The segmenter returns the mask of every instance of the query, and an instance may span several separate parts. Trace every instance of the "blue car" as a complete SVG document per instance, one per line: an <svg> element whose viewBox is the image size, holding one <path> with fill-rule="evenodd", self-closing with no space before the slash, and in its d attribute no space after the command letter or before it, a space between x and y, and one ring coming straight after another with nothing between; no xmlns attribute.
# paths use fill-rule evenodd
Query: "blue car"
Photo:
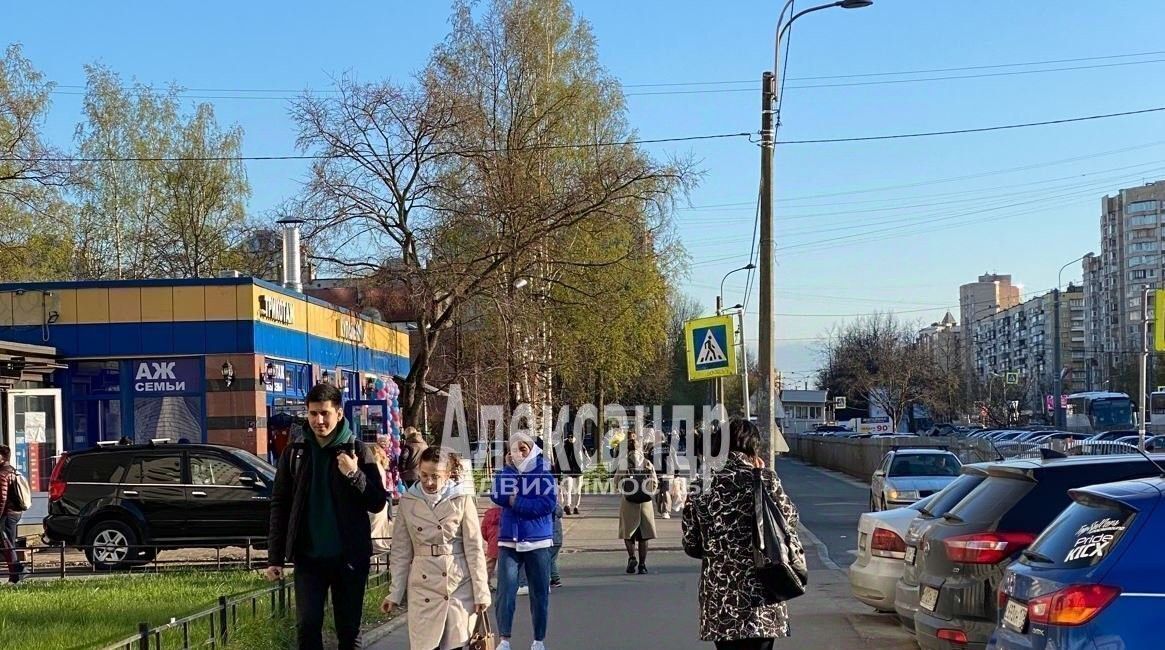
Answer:
<svg viewBox="0 0 1165 650"><path fill-rule="evenodd" d="M1165 562L1161 561L1162 542L1165 538L1165 510L1160 505L1165 494L1165 478L1147 478L1092 486L1069 491L1073 502L1007 570L998 593L999 623L987 648L998 650L1098 650L1111 649L1133 650L1165 647L1161 624L1165 609Z"/></svg>

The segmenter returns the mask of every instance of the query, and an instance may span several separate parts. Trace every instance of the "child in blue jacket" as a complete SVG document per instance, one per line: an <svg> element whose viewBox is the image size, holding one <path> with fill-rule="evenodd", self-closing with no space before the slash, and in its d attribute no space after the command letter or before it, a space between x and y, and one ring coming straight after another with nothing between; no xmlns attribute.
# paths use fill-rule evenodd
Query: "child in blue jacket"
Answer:
<svg viewBox="0 0 1165 650"><path fill-rule="evenodd" d="M498 539L498 592L496 613L501 642L497 650L511 650L510 641L518 587L518 572L524 570L529 584L530 602L534 630L534 642L530 650L542 650L548 622L550 585L554 551L554 512L558 506L556 483L550 471L550 465L530 436L515 432L510 438L510 462L495 476L491 498L502 510Z"/></svg>

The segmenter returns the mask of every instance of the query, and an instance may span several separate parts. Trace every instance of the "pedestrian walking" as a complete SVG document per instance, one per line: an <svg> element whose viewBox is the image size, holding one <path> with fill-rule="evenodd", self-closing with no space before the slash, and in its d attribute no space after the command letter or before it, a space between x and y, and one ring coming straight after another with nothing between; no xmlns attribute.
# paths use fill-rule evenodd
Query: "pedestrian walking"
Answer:
<svg viewBox="0 0 1165 650"><path fill-rule="evenodd" d="M272 415L267 421L268 437L268 450L269 462L274 465L278 462L283 452L289 444L291 432L294 426L294 418L291 414L280 412Z"/></svg>
<svg viewBox="0 0 1165 650"><path fill-rule="evenodd" d="M648 542L656 537L656 530L653 505L653 494L658 488L658 480L652 464L638 448L636 439L628 439L626 458L622 459L613 479L620 493L619 537L624 540L628 556L626 573L643 575L648 573L646 562L648 551ZM636 544L638 548L638 560L636 556Z"/></svg>
<svg viewBox="0 0 1165 650"><path fill-rule="evenodd" d="M502 510L500 506L495 505L488 509L482 518L481 531L486 543L486 563L488 578L492 588L496 589L496 572L498 556L498 541L500 529L500 522Z"/></svg>
<svg viewBox="0 0 1165 650"><path fill-rule="evenodd" d="M547 461L530 436L515 432L510 439L510 462L495 476L491 497L502 509L499 539L497 619L501 642L497 650L512 650L510 642L518 588L518 571L524 570L528 580L534 640L530 650L543 650L549 614L550 573L553 542L553 513L557 503L557 489Z"/></svg>
<svg viewBox="0 0 1165 650"><path fill-rule="evenodd" d="M561 468L561 479L560 483L564 515L578 515L581 502L583 468L579 458L580 452L575 433L572 431L567 433L556 454Z"/></svg>
<svg viewBox="0 0 1165 650"><path fill-rule="evenodd" d="M386 506L379 511L370 515L370 522L373 551L377 554L389 553L391 545L391 505L388 501L386 488ZM389 455L380 444L369 445L381 474L382 482L385 486L389 485L388 479L390 467Z"/></svg>
<svg viewBox="0 0 1165 650"><path fill-rule="evenodd" d="M402 482L408 490L418 481L417 470L421 455L428 445L419 431L414 427L408 427L405 431L405 443L402 447L397 466Z"/></svg>
<svg viewBox="0 0 1165 650"><path fill-rule="evenodd" d="M690 497L683 511L683 546L687 554L702 560L699 596L701 640L714 642L718 650L767 650L772 648L775 638L790 636L789 611L784 602L770 602L755 570L755 469L760 468L761 483L778 505L789 524L788 539L793 556L804 562L804 550L796 534L798 519L797 509L784 491L774 471L766 468L760 455L761 437L755 423L735 418L729 428L729 452L724 467L714 474L706 491Z"/></svg>
<svg viewBox="0 0 1165 650"><path fill-rule="evenodd" d="M372 547L369 515L386 508L386 497L379 467L370 448L355 437L341 411L341 392L330 384L318 384L307 393L308 421L299 439L289 445L279 460L271 501L267 579L273 581L283 578L285 562L294 562L297 645L301 650L323 649L322 632L325 602L330 596L333 606L334 622L341 650L360 647L360 626Z"/></svg>
<svg viewBox="0 0 1165 650"><path fill-rule="evenodd" d="M646 455L656 467L658 482L655 498L656 512L664 519L670 519L672 510L672 495L673 475L677 465L675 453L666 437L657 445L653 446L653 451Z"/></svg>
<svg viewBox="0 0 1165 650"><path fill-rule="evenodd" d="M560 504L556 504L554 512L553 529L552 539L553 543L551 556L550 577L550 587L562 587L558 565L558 557L564 541L563 522L564 509Z"/></svg>
<svg viewBox="0 0 1165 650"><path fill-rule="evenodd" d="M413 650L452 650L462 648L468 643L478 617L484 615L491 603L486 561L486 544L474 497L460 489L461 459L456 453L437 447L428 447L419 455L418 482L402 496L394 524L393 545L390 553L391 589L380 607L384 613L391 613L408 596L408 618L410 646Z"/></svg>
<svg viewBox="0 0 1165 650"><path fill-rule="evenodd" d="M14 585L25 577L25 568L19 560L16 549L19 522L27 504L19 503L16 494L19 488L18 481L18 473L15 467L10 464L12 452L8 445L0 445L0 549L8 568L8 581Z"/></svg>

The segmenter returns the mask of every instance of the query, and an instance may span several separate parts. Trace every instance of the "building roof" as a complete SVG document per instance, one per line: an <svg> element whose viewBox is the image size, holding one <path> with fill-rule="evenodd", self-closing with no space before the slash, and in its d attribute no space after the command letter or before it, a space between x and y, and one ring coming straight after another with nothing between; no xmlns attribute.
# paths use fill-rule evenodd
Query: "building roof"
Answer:
<svg viewBox="0 0 1165 650"><path fill-rule="evenodd" d="M827 391L821 390L782 390L780 396L781 401L785 403L800 403L823 404L827 403Z"/></svg>
<svg viewBox="0 0 1165 650"><path fill-rule="evenodd" d="M952 326L956 324L956 321L951 313L948 310L940 323L944 325L948 325Z"/></svg>

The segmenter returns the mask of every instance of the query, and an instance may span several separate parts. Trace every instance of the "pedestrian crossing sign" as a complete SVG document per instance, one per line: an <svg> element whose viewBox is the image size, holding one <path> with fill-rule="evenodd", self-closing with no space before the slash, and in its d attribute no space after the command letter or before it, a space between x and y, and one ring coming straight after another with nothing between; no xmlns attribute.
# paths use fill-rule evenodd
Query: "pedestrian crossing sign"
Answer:
<svg viewBox="0 0 1165 650"><path fill-rule="evenodd" d="M732 315L696 319L685 323L685 340L689 382L733 375L737 373L734 324Z"/></svg>

